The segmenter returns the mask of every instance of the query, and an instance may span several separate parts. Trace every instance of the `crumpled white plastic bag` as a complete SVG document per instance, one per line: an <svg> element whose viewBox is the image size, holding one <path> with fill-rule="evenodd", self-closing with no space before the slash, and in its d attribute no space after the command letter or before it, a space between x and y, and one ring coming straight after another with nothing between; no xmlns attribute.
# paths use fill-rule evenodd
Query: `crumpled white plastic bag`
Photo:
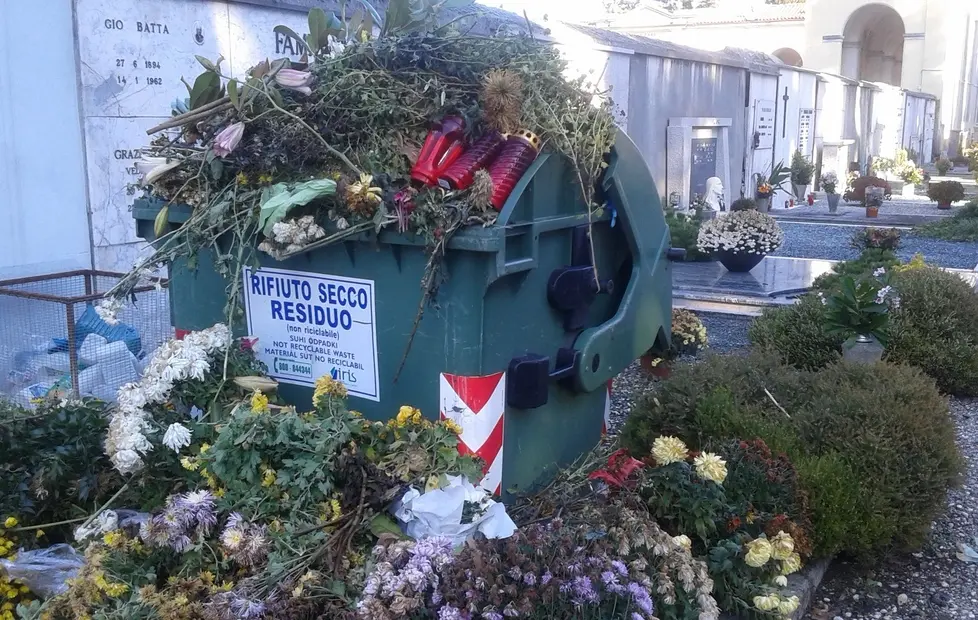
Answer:
<svg viewBox="0 0 978 620"><path fill-rule="evenodd" d="M394 506L393 512L408 536L416 540L434 536L450 536L455 544L460 544L478 532L491 539L509 538L518 529L507 513L504 505L491 499L489 492L474 486L463 476L447 476L449 484L443 488L428 491L423 494L413 488L409 489ZM483 512L469 523L462 523L464 506L466 501L481 505Z"/></svg>
<svg viewBox="0 0 978 620"><path fill-rule="evenodd" d="M84 557L76 552L69 544L57 544L47 548L31 551L18 551L15 560L0 560L0 574L19 580L29 587L31 592L44 598L50 598L68 590L67 580L76 576L84 563Z"/></svg>

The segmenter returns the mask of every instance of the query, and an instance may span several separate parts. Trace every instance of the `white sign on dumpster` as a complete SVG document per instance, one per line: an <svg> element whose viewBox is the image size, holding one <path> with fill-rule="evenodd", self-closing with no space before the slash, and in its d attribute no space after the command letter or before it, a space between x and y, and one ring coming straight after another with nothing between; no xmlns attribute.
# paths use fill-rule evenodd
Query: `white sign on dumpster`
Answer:
<svg viewBox="0 0 978 620"><path fill-rule="evenodd" d="M246 310L249 334L259 339L255 349L256 357L268 366L269 375L280 382L311 387L320 376L329 375L344 384L351 395L379 402L379 375L377 369L377 353L374 281L307 272L263 268L256 270L246 267L243 271Z"/></svg>

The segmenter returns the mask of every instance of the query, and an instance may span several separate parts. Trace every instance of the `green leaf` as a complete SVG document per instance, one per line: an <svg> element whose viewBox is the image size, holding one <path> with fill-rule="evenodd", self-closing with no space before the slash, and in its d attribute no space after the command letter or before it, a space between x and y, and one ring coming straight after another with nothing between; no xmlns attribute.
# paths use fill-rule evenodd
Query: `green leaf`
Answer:
<svg viewBox="0 0 978 620"><path fill-rule="evenodd" d="M237 110L241 111L241 102L239 96L238 88L238 84L236 80L232 79L227 84L227 92L232 104Z"/></svg>
<svg viewBox="0 0 978 620"><path fill-rule="evenodd" d="M405 538L404 534L398 524L385 514L379 514L370 522L370 532L377 538L384 534L388 534L393 535L401 539Z"/></svg>
<svg viewBox="0 0 978 620"><path fill-rule="evenodd" d="M157 238L161 237L165 232L168 221L169 204L160 210L154 221L154 233Z"/></svg>
<svg viewBox="0 0 978 620"><path fill-rule="evenodd" d="M408 24L411 19L411 13L409 0L391 0L388 5L384 21L382 32L382 36L396 32Z"/></svg>
<svg viewBox="0 0 978 620"><path fill-rule="evenodd" d="M222 88L221 80L219 75L212 71L206 71L197 77L190 92L190 108L195 109L217 100L220 96Z"/></svg>
<svg viewBox="0 0 978 620"><path fill-rule="evenodd" d="M327 19L326 13L320 7L315 7L310 10L308 15L309 37L308 41L310 49L315 53L326 43Z"/></svg>
<svg viewBox="0 0 978 620"><path fill-rule="evenodd" d="M300 36L291 29L283 25L279 25L273 28L273 31L295 40L298 44L302 46L306 52L310 51L309 47L303 37Z"/></svg>
<svg viewBox="0 0 978 620"><path fill-rule="evenodd" d="M205 70L212 72L218 72L217 66L208 59L204 57L199 55L195 55L196 60L203 66Z"/></svg>
<svg viewBox="0 0 978 620"><path fill-rule="evenodd" d="M284 109L285 104L280 92L277 88L270 86L268 89L268 93L271 98L276 105Z"/></svg>
<svg viewBox="0 0 978 620"><path fill-rule="evenodd" d="M211 159L210 164L210 172L213 180L218 181L220 180L223 174L224 165L221 159L215 157Z"/></svg>
<svg viewBox="0 0 978 620"><path fill-rule="evenodd" d="M281 221L293 207L307 204L312 201L336 193L336 182L330 179L317 179L295 185L290 190L286 184L277 184L269 188L269 198L261 203L259 224L262 228L265 235L270 237L273 224Z"/></svg>

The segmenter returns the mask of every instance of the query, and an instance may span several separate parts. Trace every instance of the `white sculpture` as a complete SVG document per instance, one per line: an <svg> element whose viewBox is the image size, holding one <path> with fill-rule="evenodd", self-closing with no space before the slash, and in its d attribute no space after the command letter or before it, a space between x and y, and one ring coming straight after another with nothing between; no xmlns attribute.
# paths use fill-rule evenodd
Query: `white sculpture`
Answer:
<svg viewBox="0 0 978 620"><path fill-rule="evenodd" d="M707 179L703 198L704 202L708 204L710 208L717 212L722 212L726 211L724 200L724 191L722 181L717 177L711 177Z"/></svg>

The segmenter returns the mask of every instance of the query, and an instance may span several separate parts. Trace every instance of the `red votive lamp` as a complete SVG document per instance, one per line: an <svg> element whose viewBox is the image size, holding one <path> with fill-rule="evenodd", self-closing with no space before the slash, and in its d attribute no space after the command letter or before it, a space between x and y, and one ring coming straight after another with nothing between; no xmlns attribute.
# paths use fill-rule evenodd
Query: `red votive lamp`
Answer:
<svg viewBox="0 0 978 620"><path fill-rule="evenodd" d="M489 173L493 183L493 190L491 202L496 211L501 210L517 183L535 159L539 151L540 143L539 137L527 130L521 130L508 136L498 156L489 167Z"/></svg>
<svg viewBox="0 0 978 620"><path fill-rule="evenodd" d="M488 166L502 149L505 143L505 139L499 132L491 131L480 138L451 165L447 168L438 181L439 185L446 189L464 190L471 186L474 180L475 172Z"/></svg>
<svg viewBox="0 0 978 620"><path fill-rule="evenodd" d="M464 149L464 121L460 117L450 116L442 120L440 124L431 130L425 140L417 161L411 171L411 179L423 185L436 185L440 175L460 157Z"/></svg>

